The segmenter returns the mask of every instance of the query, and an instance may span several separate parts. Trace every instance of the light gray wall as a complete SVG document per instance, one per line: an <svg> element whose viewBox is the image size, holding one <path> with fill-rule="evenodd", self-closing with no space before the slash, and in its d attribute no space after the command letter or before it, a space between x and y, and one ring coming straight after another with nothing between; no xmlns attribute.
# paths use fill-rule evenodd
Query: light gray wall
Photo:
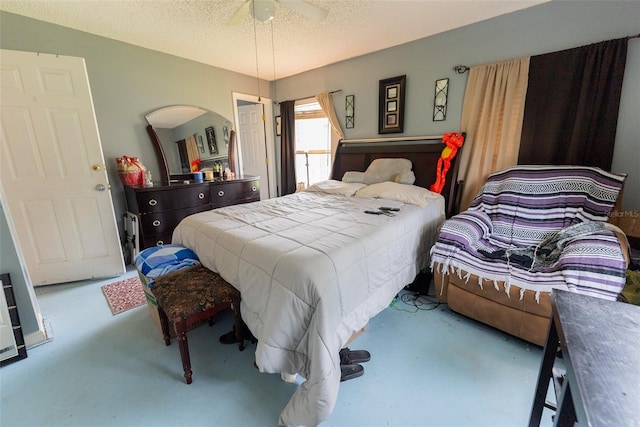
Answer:
<svg viewBox="0 0 640 427"><path fill-rule="evenodd" d="M124 43L5 12L0 12L0 48L14 50L38 52L80 57L85 59L104 155L110 182L116 217L122 234L122 216L126 209L123 188L117 176L115 158L124 155L139 157L155 178L160 178L159 169L150 139L146 132L145 114L158 108L177 104L196 105L218 113L233 122L232 91L253 95L257 92L256 78L145 49ZM28 300L28 289L24 276L19 277L12 274L18 299L18 310L25 323L22 328L25 334L37 331L37 324L34 320L38 308ZM14 247L4 222L0 222L2 261L0 269L13 272L20 271ZM268 82L261 81L262 94L268 91Z"/></svg>
<svg viewBox="0 0 640 427"><path fill-rule="evenodd" d="M456 64L476 65L557 51L640 33L640 1L554 1L548 3L392 48L345 61L277 81L275 91L278 101L303 97L325 91L343 89L332 97L346 138L354 138L378 136L378 80L407 74L404 133L399 135L432 135L459 130L463 97L468 73L460 76L451 69ZM625 209L640 210L640 63L640 39L631 39L629 48L613 165L613 171L629 173L623 201ZM445 121L432 122L435 81L441 78L450 78L447 117ZM344 129L344 113L345 95L355 94L355 129Z"/></svg>
<svg viewBox="0 0 640 427"><path fill-rule="evenodd" d="M125 202L123 188L117 176L115 158L124 155L138 157L151 172L155 180L160 178L159 169L150 139L146 131L145 114L161 107L178 104L195 105L219 113L233 123L232 91L254 95L257 91L256 78L252 77L105 38L5 12L0 12L0 48L81 57L85 59L105 160L112 188L112 196L119 225L122 231L122 216L125 210ZM268 82L261 80L261 92L266 93L269 87Z"/></svg>

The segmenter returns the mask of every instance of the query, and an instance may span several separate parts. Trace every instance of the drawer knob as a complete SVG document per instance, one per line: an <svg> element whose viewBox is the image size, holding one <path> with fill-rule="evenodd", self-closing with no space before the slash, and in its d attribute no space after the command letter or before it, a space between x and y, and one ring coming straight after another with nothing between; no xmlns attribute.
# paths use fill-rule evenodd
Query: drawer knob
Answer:
<svg viewBox="0 0 640 427"><path fill-rule="evenodd" d="M221 197L225 195L223 194L225 194L223 190L221 190L218 192L218 196Z"/></svg>
<svg viewBox="0 0 640 427"><path fill-rule="evenodd" d="M154 220L152 224L153 224L153 226L157 227L161 224L160 220L156 220L158 219Z"/></svg>
<svg viewBox="0 0 640 427"><path fill-rule="evenodd" d="M150 206L154 206L157 205L157 200L153 199L150 199L148 203Z"/></svg>
<svg viewBox="0 0 640 427"><path fill-rule="evenodd" d="M257 188L255 185L251 187L251 189L254 193L257 189Z"/></svg>
<svg viewBox="0 0 640 427"><path fill-rule="evenodd" d="M198 194L198 198L200 199L204 199L205 195L205 194L201 192L201 193Z"/></svg>
<svg viewBox="0 0 640 427"><path fill-rule="evenodd" d="M160 240L156 242L156 246L160 246L164 245L164 242L161 240Z"/></svg>

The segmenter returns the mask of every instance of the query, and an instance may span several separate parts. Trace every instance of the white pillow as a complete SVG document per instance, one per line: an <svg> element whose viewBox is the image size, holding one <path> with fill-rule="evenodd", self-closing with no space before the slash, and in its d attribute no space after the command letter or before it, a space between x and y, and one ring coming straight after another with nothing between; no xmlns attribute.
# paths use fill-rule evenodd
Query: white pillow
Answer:
<svg viewBox="0 0 640 427"><path fill-rule="evenodd" d="M430 191L425 188L416 186L387 181L366 186L356 192L355 197L374 198L381 198L416 205L421 207L425 207L429 201L442 197L438 194Z"/></svg>
<svg viewBox="0 0 640 427"><path fill-rule="evenodd" d="M365 187L367 185L360 183L348 183L335 180L327 180L312 185L302 191L313 192L320 192L330 194L335 194L348 196L352 196L359 190Z"/></svg>
<svg viewBox="0 0 640 427"><path fill-rule="evenodd" d="M380 158L372 161L365 172L365 178L368 182L365 183L372 184L377 182L390 181L394 181L394 178L399 174L411 171L412 165L410 160L402 158Z"/></svg>
<svg viewBox="0 0 640 427"><path fill-rule="evenodd" d="M415 175L413 171L408 171L399 174L394 177L394 182L402 184L406 184L411 185L415 183Z"/></svg>
<svg viewBox="0 0 640 427"><path fill-rule="evenodd" d="M372 161L365 172L350 171L346 171L341 181L351 183L356 183L373 184L386 181L394 181L412 185L415 181L415 176L411 170L412 164L410 160L402 158L379 158Z"/></svg>
<svg viewBox="0 0 640 427"><path fill-rule="evenodd" d="M342 182L349 183L365 183L365 173L363 172L352 171L348 171L343 175Z"/></svg>

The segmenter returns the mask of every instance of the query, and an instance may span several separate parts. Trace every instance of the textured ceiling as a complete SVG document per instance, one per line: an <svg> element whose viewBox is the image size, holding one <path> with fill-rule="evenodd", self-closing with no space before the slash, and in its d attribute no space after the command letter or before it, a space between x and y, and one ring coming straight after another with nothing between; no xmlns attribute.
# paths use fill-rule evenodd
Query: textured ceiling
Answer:
<svg viewBox="0 0 640 427"><path fill-rule="evenodd" d="M316 22L288 9L276 1L275 19L267 23L255 21L249 14L237 26L227 24L244 0L0 0L0 9L196 61L253 76L258 68L259 77L268 80L284 77L382 49L394 46L548 1L542 0L307 0L329 12L327 18L321 22Z"/></svg>

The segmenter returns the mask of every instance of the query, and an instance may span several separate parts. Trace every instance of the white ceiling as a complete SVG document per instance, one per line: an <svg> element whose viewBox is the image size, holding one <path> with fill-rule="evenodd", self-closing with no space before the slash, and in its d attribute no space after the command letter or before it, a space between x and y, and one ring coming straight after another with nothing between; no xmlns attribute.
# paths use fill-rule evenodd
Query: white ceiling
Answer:
<svg viewBox="0 0 640 427"><path fill-rule="evenodd" d="M256 75L256 43L257 39L258 74L261 79L274 80L375 51L394 46L542 3L549 0L309 0L307 1L328 10L328 17L322 22L315 22L276 3L276 18L270 23L262 23L247 16L237 25L232 26L227 23L246 0L0 0L0 9L154 50L252 76Z"/></svg>

